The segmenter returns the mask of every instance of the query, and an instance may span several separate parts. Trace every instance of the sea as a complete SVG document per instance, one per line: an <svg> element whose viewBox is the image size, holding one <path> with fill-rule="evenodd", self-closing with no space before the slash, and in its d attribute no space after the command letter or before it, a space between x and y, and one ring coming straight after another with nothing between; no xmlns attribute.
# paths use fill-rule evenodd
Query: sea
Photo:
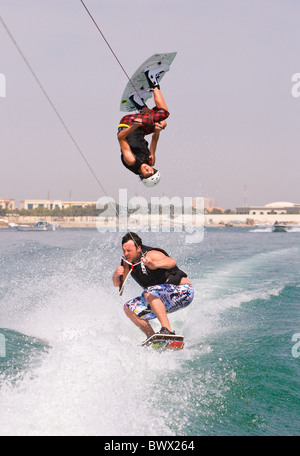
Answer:
<svg viewBox="0 0 300 456"><path fill-rule="evenodd" d="M195 298L190 306L169 316L175 333L185 335L184 350L162 352L140 346L145 336L124 314L123 303L140 294L142 290L132 279L128 279L122 298L112 284L112 273L120 263L122 233L101 233L93 229L63 229L52 232L22 232L0 229L0 435L5 436L178 436L294 436L300 434L300 230L297 226L286 233L273 233L271 228L247 227L207 227L202 240L188 243L185 233L140 233L145 244L164 248L188 275L195 287ZM154 330L160 330L159 321L153 320Z"/></svg>

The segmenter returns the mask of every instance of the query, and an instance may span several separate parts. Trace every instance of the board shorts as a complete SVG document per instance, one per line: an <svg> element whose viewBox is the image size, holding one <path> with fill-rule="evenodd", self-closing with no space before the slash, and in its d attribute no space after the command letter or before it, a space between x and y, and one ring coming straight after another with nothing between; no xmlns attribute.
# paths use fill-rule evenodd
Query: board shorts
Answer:
<svg viewBox="0 0 300 456"><path fill-rule="evenodd" d="M141 129L142 129L144 135L152 134L155 130L155 123L167 119L169 116L169 112L164 109L159 109L155 107L147 112L145 113L129 114L121 118L118 128L118 133L123 130L129 127L133 124L134 120L139 119L142 123Z"/></svg>
<svg viewBox="0 0 300 456"><path fill-rule="evenodd" d="M151 308L145 297L145 293L148 293L160 299L165 306L167 314L175 312L188 306L192 301L194 297L194 290L191 284L178 285L166 284L160 284L162 285L157 285L146 288L140 297L137 297L129 301L125 304L130 310L143 320L149 320L157 318L155 314L151 310Z"/></svg>

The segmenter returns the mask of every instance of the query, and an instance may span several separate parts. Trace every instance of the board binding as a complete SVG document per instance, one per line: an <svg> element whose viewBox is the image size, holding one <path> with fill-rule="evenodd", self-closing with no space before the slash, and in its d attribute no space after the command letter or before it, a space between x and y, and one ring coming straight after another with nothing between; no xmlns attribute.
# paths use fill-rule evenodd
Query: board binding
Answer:
<svg viewBox="0 0 300 456"><path fill-rule="evenodd" d="M161 334L158 333L151 336L142 343L142 346L147 347L164 350L165 349L180 350L184 348L184 336L179 335Z"/></svg>
<svg viewBox="0 0 300 456"><path fill-rule="evenodd" d="M136 111L137 109L133 102L129 99L131 95L136 94L146 102L149 98L150 99L153 95L152 91L149 91L149 85L146 77L144 73L145 69L157 68L161 67L164 71L160 77L160 81L169 69L177 53L178 52L173 52L169 53L165 53L155 54L148 58L136 71L130 79L124 91L121 99L120 110L127 112Z"/></svg>

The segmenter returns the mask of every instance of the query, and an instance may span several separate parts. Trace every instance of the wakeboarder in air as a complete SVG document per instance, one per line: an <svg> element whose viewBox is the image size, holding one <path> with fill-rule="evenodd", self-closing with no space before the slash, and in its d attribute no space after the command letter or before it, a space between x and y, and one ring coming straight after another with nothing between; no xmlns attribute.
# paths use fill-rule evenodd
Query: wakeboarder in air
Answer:
<svg viewBox="0 0 300 456"><path fill-rule="evenodd" d="M160 90L159 79L165 71L159 71L159 67L144 72L150 89L153 93L155 105L154 109L149 109L146 105L142 97L144 93L133 92L130 98L131 102L139 112L138 114L128 114L121 119L118 129L118 138L121 150L121 159L124 166L129 170L139 176L144 185L148 187L152 187L158 184L161 178L159 171L154 168L156 157L157 144L159 139L161 130L165 129L167 124L166 121L169 115L167 106L163 96ZM152 134L150 148L148 143L145 139L145 135Z"/></svg>
<svg viewBox="0 0 300 456"><path fill-rule="evenodd" d="M129 273L133 278L144 290L141 296L132 299L124 305L125 314L129 317L131 321L145 333L148 338L156 334L148 321L157 318L162 326L158 334L174 335L167 314L171 313L188 306L192 301L194 297L194 290L190 281L185 273L177 267L176 261L167 254L163 249L144 246L141 239L136 233L129 232L123 237L122 241L123 255L123 264L116 269L113 275L113 283L115 287L120 287L120 276L124 282Z"/></svg>

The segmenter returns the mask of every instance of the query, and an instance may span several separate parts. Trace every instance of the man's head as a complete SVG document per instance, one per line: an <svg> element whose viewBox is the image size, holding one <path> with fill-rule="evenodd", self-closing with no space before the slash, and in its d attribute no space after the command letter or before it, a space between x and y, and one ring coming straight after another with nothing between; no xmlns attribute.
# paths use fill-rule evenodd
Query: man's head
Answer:
<svg viewBox="0 0 300 456"><path fill-rule="evenodd" d="M154 168L151 166L145 163L143 163L140 168L140 177L144 185L148 187L152 187L158 184L160 180L161 177L159 171Z"/></svg>
<svg viewBox="0 0 300 456"><path fill-rule="evenodd" d="M131 263L135 263L139 260L141 252L142 240L136 233L130 232L123 237L122 242L122 246L125 259Z"/></svg>

